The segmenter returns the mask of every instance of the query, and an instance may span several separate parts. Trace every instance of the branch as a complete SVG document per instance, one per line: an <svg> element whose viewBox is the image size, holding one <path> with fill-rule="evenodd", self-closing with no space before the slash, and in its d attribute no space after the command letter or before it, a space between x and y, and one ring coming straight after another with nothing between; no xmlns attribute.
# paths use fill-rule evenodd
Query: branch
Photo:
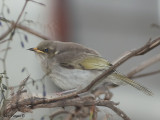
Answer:
<svg viewBox="0 0 160 120"><path fill-rule="evenodd" d="M130 119L123 111L116 107L117 104L118 106L118 104L111 101L105 100L94 100L94 99L90 97L83 98L77 97L79 98L67 99L59 101L58 101L51 103L46 102L46 99L43 99L43 103L42 104L38 104L34 106L32 106L34 103L32 105L26 106L21 108L17 106L19 108L12 109L12 113L14 111L20 111L24 112L23 108L24 109L27 109L29 112L31 109L44 108L49 108L60 107L75 106L79 107L86 106L103 106L107 107L111 109L121 117L125 120L130 120ZM30 97L30 101L34 101L38 99L39 98L33 98L31 99ZM29 100L25 100L26 102ZM8 110L7 114L9 112Z"/></svg>
<svg viewBox="0 0 160 120"><path fill-rule="evenodd" d="M20 19L27 5L28 1L29 0L26 0L24 5L20 13L20 14L17 19L15 23L16 24L13 24L11 28L8 29L5 33L1 35L0 40L4 39L7 35L8 37L8 35L13 29L13 33L14 33L16 26ZM11 34L11 36L12 36L12 35Z"/></svg>
<svg viewBox="0 0 160 120"><path fill-rule="evenodd" d="M21 92L24 88L24 87L30 76L29 76L26 78L20 83L19 88L17 92L17 94L20 94Z"/></svg>
<svg viewBox="0 0 160 120"><path fill-rule="evenodd" d="M14 103L18 105L18 100L20 99L24 99L23 95L22 95L24 87L29 78L29 76L26 78L20 83L19 88L16 94L14 95L13 93L11 98L12 99L10 99L8 104L5 106L6 108L11 105L13 104L11 103ZM8 113L7 114L4 120L8 120L19 110L17 106L17 109L13 110L12 110ZM4 111L3 112L4 114Z"/></svg>
<svg viewBox="0 0 160 120"><path fill-rule="evenodd" d="M16 26L20 19L27 5L28 1L29 0L26 0L20 13L15 23L16 24L12 26L11 29L8 30L8 31L3 34L2 33L3 38L4 38L9 35L10 32L7 32L10 31L12 32L9 38L11 40L13 37L15 32ZM4 74L5 73L4 75L5 77L6 86L8 87L9 86L8 83L7 75L6 68L6 60L8 52L8 49L7 49L4 54L3 63ZM3 105L0 111L0 114L3 114L4 113L4 109L6 109L6 106L7 102L5 99L2 104ZM6 49L7 48L9 48L10 42L11 41L8 41ZM8 88L6 91L5 97L6 96L7 99L8 95ZM2 40L1 38L0 40Z"/></svg>
<svg viewBox="0 0 160 120"><path fill-rule="evenodd" d="M10 33L11 33L14 28L14 27L13 23L10 28L4 33L0 36L0 40L2 40Z"/></svg>
<svg viewBox="0 0 160 120"><path fill-rule="evenodd" d="M137 75L130 77L136 79L137 78L150 76L151 75L160 74L160 70L156 70L156 71L146 73Z"/></svg>
<svg viewBox="0 0 160 120"><path fill-rule="evenodd" d="M130 79L132 77L137 73L152 65L160 61L160 54L157 55L145 61L139 65L126 75L129 77Z"/></svg>
<svg viewBox="0 0 160 120"><path fill-rule="evenodd" d="M87 106L103 106L107 107L111 109L121 117L125 120L130 120L130 119L122 110L118 109L115 105L119 105L118 104L111 101L105 100L95 100L91 98L82 98L84 99L79 98L75 98L73 99L65 100L54 102L56 103L41 104L34 106L33 109L38 108L48 108L59 107L74 106L80 106L78 107Z"/></svg>
<svg viewBox="0 0 160 120"><path fill-rule="evenodd" d="M34 35L45 40L49 40L50 38L44 35L43 35L40 33L26 26L20 24L16 24L16 27L22 30ZM1 20L5 22L10 23L13 27L15 24L15 22L8 20L4 18L2 18L0 17ZM1 40L1 39L0 38L0 40Z"/></svg>
<svg viewBox="0 0 160 120"><path fill-rule="evenodd" d="M32 0L28 0L30 1L37 4L44 6L47 6L43 3Z"/></svg>

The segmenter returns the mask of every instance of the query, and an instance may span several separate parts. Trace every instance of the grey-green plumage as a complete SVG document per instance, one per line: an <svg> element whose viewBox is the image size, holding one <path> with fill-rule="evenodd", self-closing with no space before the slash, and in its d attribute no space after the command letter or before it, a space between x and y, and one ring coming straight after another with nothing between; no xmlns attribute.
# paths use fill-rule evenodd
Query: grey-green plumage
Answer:
<svg viewBox="0 0 160 120"><path fill-rule="evenodd" d="M51 72L50 78L55 82L55 84L65 90L75 88L80 86L83 87L89 84L92 80L106 69L107 69L111 66L112 66L107 60L101 57L99 53L89 48L83 46L79 44L70 42L65 42L52 41L48 40L40 43L35 50L38 55L41 56L42 67L45 73L49 68ZM119 73L115 71L114 73L109 76L106 80L109 82L112 82L118 84L123 84L125 83L130 85L139 90L140 90L149 95L152 95L152 92L148 90L148 89L134 81Z"/></svg>

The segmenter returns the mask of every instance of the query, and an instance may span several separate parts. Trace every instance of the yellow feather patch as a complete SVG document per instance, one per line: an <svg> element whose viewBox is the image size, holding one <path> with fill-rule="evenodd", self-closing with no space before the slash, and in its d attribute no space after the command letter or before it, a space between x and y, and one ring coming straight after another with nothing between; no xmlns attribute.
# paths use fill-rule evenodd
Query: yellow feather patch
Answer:
<svg viewBox="0 0 160 120"><path fill-rule="evenodd" d="M90 56L88 57L84 58L86 59L81 60L79 64L85 69L91 69L89 70L94 69L101 70L109 68L111 65L108 61L100 57L96 56Z"/></svg>

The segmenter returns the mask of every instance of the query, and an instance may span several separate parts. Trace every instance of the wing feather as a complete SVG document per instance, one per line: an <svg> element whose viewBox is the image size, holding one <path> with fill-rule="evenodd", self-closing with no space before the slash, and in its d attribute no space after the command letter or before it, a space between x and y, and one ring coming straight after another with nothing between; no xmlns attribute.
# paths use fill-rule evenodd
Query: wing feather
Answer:
<svg viewBox="0 0 160 120"><path fill-rule="evenodd" d="M86 55L85 57L83 53L83 56L78 56L80 57L76 58L73 57L69 59L71 60L66 62L66 61L61 62L61 66L71 69L77 69L92 70L102 70L107 69L111 66L113 65L111 64L106 60L101 57L92 55Z"/></svg>
<svg viewBox="0 0 160 120"><path fill-rule="evenodd" d="M103 70L111 66L111 65L108 61L101 57L99 53L92 49L86 47L79 44L75 43L66 42L64 46L63 44L65 43L61 42L56 42L57 45L59 49L58 48L59 53L56 57L56 58L58 62L63 67L70 69L77 69L94 70Z"/></svg>

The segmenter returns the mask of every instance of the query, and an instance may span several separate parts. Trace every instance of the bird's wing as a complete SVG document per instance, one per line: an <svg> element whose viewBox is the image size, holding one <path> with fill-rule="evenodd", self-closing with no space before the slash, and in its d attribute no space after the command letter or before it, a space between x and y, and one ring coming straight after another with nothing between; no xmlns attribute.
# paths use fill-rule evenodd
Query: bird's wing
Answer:
<svg viewBox="0 0 160 120"><path fill-rule="evenodd" d="M82 59L77 61L77 65L78 63L83 69L92 70L96 70L94 69L99 70L103 70L109 68L111 65L109 62L101 57L97 56L88 56Z"/></svg>
<svg viewBox="0 0 160 120"><path fill-rule="evenodd" d="M68 59L62 59L64 60L60 62L60 64L63 68L64 67L72 69L77 69L92 70L103 70L109 68L111 66L112 66L108 61L101 57L96 55L89 55L82 53L84 54L74 55L67 60Z"/></svg>
<svg viewBox="0 0 160 120"><path fill-rule="evenodd" d="M59 45L58 49L59 53L57 56L55 56L58 62L63 67L71 69L77 69L94 70L103 70L107 68L112 65L108 62L108 61L102 58L99 53L94 50L81 45L76 43L66 42L64 46L63 44L65 43L61 42L57 42L57 46Z"/></svg>

